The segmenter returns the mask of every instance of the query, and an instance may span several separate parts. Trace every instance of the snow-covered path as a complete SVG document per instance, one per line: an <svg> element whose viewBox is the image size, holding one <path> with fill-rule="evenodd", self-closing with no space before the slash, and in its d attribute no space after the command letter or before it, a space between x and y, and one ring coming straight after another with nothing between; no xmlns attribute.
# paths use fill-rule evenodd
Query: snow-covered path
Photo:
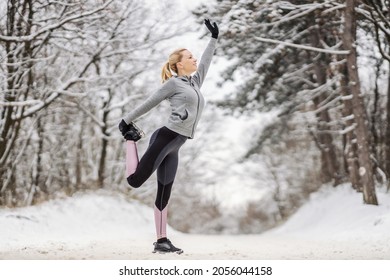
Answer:
<svg viewBox="0 0 390 280"><path fill-rule="evenodd" d="M280 227L266 233L257 235L199 235L179 233L169 228L169 235L176 245L184 249L183 255L169 254L163 255L151 253L154 239L154 227L151 209L135 201L127 201L121 196L104 193L91 193L61 200L51 201L38 206L18 209L0 209L0 259L127 259L194 259L198 260L217 259L260 259L275 260L292 259L296 260L317 259L390 260L390 195L383 192L378 194L381 205L377 207L361 204L361 195L355 193L347 187L341 187L337 190L327 189L313 195L310 201L297 212L290 220Z"/></svg>
<svg viewBox="0 0 390 280"><path fill-rule="evenodd" d="M380 242L365 242L361 244L354 242L317 241L278 237L278 238L258 236L201 236L195 235L187 236L183 235L173 240L186 250L182 255L170 254L152 254L151 240L143 238L137 239L132 238L111 240L92 241L88 243L71 242L48 242L42 245L28 245L15 248L0 253L0 259L99 259L123 260L136 259L179 259L188 260L193 259L197 260L218 259L263 259L272 260L293 259L297 260L326 259L342 259L371 260L390 259L389 247Z"/></svg>

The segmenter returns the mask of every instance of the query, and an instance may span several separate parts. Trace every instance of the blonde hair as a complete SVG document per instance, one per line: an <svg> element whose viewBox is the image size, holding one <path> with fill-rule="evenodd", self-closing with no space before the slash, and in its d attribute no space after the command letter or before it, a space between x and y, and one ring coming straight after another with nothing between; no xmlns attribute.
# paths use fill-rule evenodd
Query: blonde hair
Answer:
<svg viewBox="0 0 390 280"><path fill-rule="evenodd" d="M171 53L169 57L168 62L165 63L162 69L161 75L162 79L162 83L163 83L174 75L171 73L174 72L176 74L178 74L178 70L176 64L181 61L183 55L182 54L183 51L187 49L183 48L180 48Z"/></svg>

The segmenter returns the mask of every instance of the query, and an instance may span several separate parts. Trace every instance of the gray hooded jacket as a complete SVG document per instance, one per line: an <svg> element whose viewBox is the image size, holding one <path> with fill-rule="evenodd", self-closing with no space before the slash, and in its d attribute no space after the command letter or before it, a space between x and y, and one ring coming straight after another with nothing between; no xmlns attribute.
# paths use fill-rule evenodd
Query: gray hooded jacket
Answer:
<svg viewBox="0 0 390 280"><path fill-rule="evenodd" d="M170 102L171 112L166 127L173 131L189 138L193 138L195 133L196 128L204 107L204 99L200 91L202 85L210 65L216 46L217 39L211 38L210 42L203 53L197 70L193 76L175 76L166 81L158 90L149 97L139 106L124 117L124 121L128 124L135 120L146 113L166 99Z"/></svg>

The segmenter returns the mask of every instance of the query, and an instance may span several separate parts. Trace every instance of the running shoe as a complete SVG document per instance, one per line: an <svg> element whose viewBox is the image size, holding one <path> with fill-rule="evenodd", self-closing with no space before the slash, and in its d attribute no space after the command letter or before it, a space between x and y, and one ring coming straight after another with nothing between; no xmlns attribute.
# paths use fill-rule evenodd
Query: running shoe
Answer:
<svg viewBox="0 0 390 280"><path fill-rule="evenodd" d="M183 253L183 250L174 246L169 239L165 239L167 240L163 242L156 242L152 245L154 245L154 249L153 253L175 253L179 254Z"/></svg>

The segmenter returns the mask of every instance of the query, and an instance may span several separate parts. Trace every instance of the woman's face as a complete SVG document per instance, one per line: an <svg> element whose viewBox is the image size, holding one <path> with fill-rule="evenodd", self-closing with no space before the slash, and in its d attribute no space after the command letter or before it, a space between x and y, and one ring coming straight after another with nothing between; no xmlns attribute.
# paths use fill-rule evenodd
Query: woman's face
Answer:
<svg viewBox="0 0 390 280"><path fill-rule="evenodd" d="M197 69L197 59L194 58L192 54L192 53L187 50L184 50L182 53L182 57L181 61L177 63L177 65L179 72L182 72L179 74L185 75L189 75L196 71Z"/></svg>

